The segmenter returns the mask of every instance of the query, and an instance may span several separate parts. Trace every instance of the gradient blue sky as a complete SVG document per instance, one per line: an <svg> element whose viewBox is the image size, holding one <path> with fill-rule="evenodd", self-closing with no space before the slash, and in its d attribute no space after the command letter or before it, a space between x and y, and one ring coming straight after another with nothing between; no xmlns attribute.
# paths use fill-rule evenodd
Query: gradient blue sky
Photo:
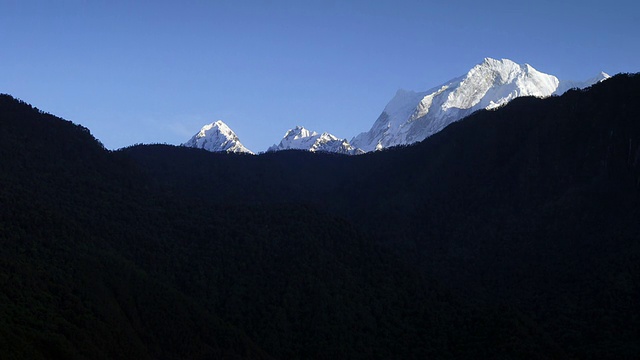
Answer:
<svg viewBox="0 0 640 360"><path fill-rule="evenodd" d="M232 127L246 147L258 152L279 141L286 131L298 124L319 132L326 131L348 139L370 127L397 89L425 90L463 74L485 57L508 58L565 79L583 80L603 71L611 73L640 71L640 6L636 0L584 1L344 1L134 1L62 0L54 1L0 0L0 92L11 94L39 108L85 126L111 150L136 143L164 142L176 145L187 140L205 124L220 119Z"/></svg>

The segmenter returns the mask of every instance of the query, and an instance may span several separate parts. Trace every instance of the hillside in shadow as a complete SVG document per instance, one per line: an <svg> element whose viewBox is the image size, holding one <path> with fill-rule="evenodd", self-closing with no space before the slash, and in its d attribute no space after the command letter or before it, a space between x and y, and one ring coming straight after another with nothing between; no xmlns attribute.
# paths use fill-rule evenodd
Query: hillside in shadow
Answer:
<svg viewBox="0 0 640 360"><path fill-rule="evenodd" d="M640 353L640 288L640 112L634 101L640 96L640 76L619 75L592 87L545 99L519 98L496 111L479 111L419 144L356 156L287 151L256 156L214 153L169 145L139 145L113 152L105 150L87 129L41 111L7 95L0 96L0 331L0 348L7 358L77 359L94 358L205 359L444 358L526 358L605 359L636 358Z"/></svg>

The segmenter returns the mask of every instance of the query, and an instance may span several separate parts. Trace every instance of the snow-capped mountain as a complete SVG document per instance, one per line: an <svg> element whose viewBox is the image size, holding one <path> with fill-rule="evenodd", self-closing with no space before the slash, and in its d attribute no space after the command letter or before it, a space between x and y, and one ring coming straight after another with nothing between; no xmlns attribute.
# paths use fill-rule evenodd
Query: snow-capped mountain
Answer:
<svg viewBox="0 0 640 360"><path fill-rule="evenodd" d="M341 139L331 134L325 132L321 134L307 129L301 126L297 126L293 129L287 131L280 143L272 146L266 151L277 151L289 149L307 150L313 152L331 152L343 154L355 155L364 153L365 151L352 147L346 139Z"/></svg>
<svg viewBox="0 0 640 360"><path fill-rule="evenodd" d="M181 145L188 147L201 148L213 152L242 153L246 153L253 154L253 152L246 148L240 141L237 135L222 121L219 120L210 124L203 126L199 132L188 141Z"/></svg>
<svg viewBox="0 0 640 360"><path fill-rule="evenodd" d="M466 75L459 77L425 92L418 92L399 90L394 97L387 105L370 130L354 137L351 141L351 145L366 151L378 150L387 147L418 142L440 131L450 124L480 109L492 109L502 106L516 97L525 96L546 97L573 87L586 87L609 76L603 73L599 77L583 82L560 82L555 76L541 73L528 64L519 64L507 59L498 60L486 58L483 62L473 67Z"/></svg>
<svg viewBox="0 0 640 360"><path fill-rule="evenodd" d="M596 76L585 81L560 80L560 84L554 93L554 95L560 95L569 90L575 88L582 89L593 85L601 81L608 79L611 76L604 72L602 72Z"/></svg>
<svg viewBox="0 0 640 360"><path fill-rule="evenodd" d="M525 96L544 97L561 94L572 88L584 88L611 77L604 72L586 81L566 81L538 71L528 64L518 64L510 60L485 58L483 62L475 66L466 74L424 92L399 90L386 106L369 131L361 133L353 138L350 142L325 132L320 134L300 126L288 131L280 143L270 147L267 151L277 151L289 149L340 153L354 155L398 145L405 145L420 141L440 131L450 124L459 120L480 109L495 109L518 97ZM194 147L216 152L253 153L241 144L237 136L222 120L206 125L183 146Z"/></svg>

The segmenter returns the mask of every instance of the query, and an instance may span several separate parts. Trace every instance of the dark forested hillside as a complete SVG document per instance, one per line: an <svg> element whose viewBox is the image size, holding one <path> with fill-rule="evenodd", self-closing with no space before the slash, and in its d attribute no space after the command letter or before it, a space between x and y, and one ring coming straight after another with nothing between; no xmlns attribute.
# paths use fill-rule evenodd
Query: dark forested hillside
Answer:
<svg viewBox="0 0 640 360"><path fill-rule="evenodd" d="M592 88L546 99L520 98L495 111L481 111L417 145L352 157L291 151L254 156L222 154L165 145L139 146L108 152L84 128L42 112L6 95L0 97L0 348L4 358L161 358L271 358L275 359L394 358L513 358L618 359L640 357L640 109L633 103L640 95L640 76L620 74Z"/></svg>

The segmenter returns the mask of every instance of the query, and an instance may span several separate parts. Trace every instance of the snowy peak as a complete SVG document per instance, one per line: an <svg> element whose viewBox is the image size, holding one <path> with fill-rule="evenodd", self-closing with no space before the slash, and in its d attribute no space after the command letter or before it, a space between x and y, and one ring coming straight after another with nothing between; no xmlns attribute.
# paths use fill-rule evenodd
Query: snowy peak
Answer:
<svg viewBox="0 0 640 360"><path fill-rule="evenodd" d="M309 130L301 126L297 126L293 129L291 129L284 135L283 141L292 143L295 142L303 142L317 135L317 132Z"/></svg>
<svg viewBox="0 0 640 360"><path fill-rule="evenodd" d="M181 145L188 147L200 148L209 151L214 152L243 153L254 154L242 144L235 132L222 121L218 120L210 124L203 126L199 132L188 141Z"/></svg>
<svg viewBox="0 0 640 360"><path fill-rule="evenodd" d="M589 87L595 84L610 78L610 75L604 72L600 72L599 74L591 78L584 81L578 81L566 80L560 81L558 88L554 94L556 95L560 95L569 90L574 88L581 89Z"/></svg>
<svg viewBox="0 0 640 360"><path fill-rule="evenodd" d="M348 143L346 139L341 139L331 134L327 133L318 134L317 132L309 130L301 126L297 126L293 129L287 131L285 135L279 144L271 146L267 151L278 151L290 149L305 150L313 152L332 152L353 155L364 153L362 150L354 148Z"/></svg>
<svg viewBox="0 0 640 360"><path fill-rule="evenodd" d="M556 89L559 82L556 77L539 72L528 64L521 65L507 59L498 60L486 58L483 62L472 68L454 90L448 94L447 101L442 105L445 111L450 108L465 109L475 108L474 111L483 108L494 108L505 104L514 98L521 96L537 96L542 97L551 95Z"/></svg>
<svg viewBox="0 0 640 360"><path fill-rule="evenodd" d="M596 82L600 82L607 79L611 77L610 75L602 71L596 76L596 77L591 80L595 80Z"/></svg>
<svg viewBox="0 0 640 360"><path fill-rule="evenodd" d="M298 126L286 132L281 142L270 147L267 151L277 151L289 149L355 154L378 150L394 146L411 144L422 140L440 131L450 124L463 118L478 110L485 109L489 110L501 107L517 97L526 96L544 97L561 94L572 88L585 88L610 77L603 72L585 81L561 81L555 76L543 73L528 64L519 64L508 59L486 58L463 75L426 91L419 92L399 89L387 104L368 132L361 133L349 141L337 137L329 133L320 133ZM242 145L234 132L221 120L205 126L184 145L219 152L252 152Z"/></svg>
<svg viewBox="0 0 640 360"><path fill-rule="evenodd" d="M400 90L387 105L370 130L358 135L351 140L351 144L366 151L380 150L387 147L418 142L440 131L450 124L463 118L480 109L493 109L501 106L518 97L525 96L545 97L563 92L572 87L586 87L609 76L603 73L599 76L586 82L560 82L557 77L540 72L528 64L519 64L507 59L485 58L482 62L474 66L468 73L425 92L416 92Z"/></svg>

